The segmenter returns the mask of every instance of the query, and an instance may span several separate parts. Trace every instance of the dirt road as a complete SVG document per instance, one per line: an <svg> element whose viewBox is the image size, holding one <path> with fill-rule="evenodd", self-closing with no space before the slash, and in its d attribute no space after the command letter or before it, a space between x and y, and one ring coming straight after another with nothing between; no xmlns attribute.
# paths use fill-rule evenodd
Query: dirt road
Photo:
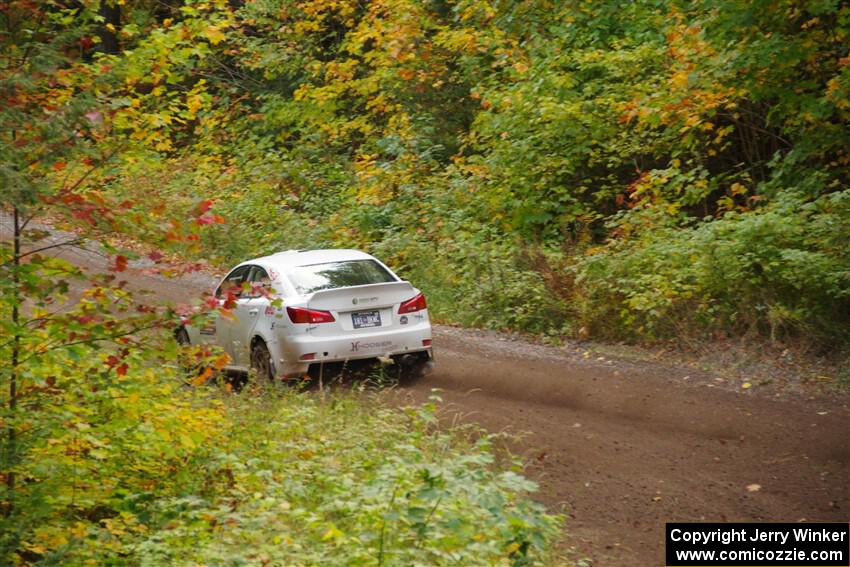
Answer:
<svg viewBox="0 0 850 567"><path fill-rule="evenodd" d="M694 371L613 361L589 361L560 349L513 341L501 335L439 327L435 342L439 359L436 372L409 392L416 399L424 399L433 387L468 420L475 421L491 431L528 431L520 446L530 463L528 474L540 483L540 499L556 511L562 507L568 516L567 541L603 566L663 566L665 521L845 521L850 520L850 417L846 402L763 396L756 392L741 393L713 387L711 380L693 378Z"/></svg>
<svg viewBox="0 0 850 567"><path fill-rule="evenodd" d="M416 401L426 400L434 388L440 388L449 410L492 431L529 432L513 446L529 459L528 475L540 482L539 498L550 507L567 515L566 542L591 558L597 566L663 566L665 521L850 521L850 412L847 400L806 399L790 394L773 395L756 387L745 391L715 387L711 378L673 367L583 357L581 351L536 345L504 335L437 326L435 337L437 364L435 373L395 394ZM152 290L162 300L179 301L203 289L211 279L198 276L177 281L142 274L138 264L125 274L135 288ZM66 250L64 257L93 269L102 269L106 261L94 253Z"/></svg>

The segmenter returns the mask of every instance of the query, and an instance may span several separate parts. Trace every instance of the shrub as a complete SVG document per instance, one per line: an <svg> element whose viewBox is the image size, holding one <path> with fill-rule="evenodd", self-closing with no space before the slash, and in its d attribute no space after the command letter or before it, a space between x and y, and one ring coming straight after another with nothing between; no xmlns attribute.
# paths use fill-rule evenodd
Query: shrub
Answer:
<svg viewBox="0 0 850 567"><path fill-rule="evenodd" d="M726 329L761 332L774 339L804 335L832 346L847 341L846 327L850 310L850 257L842 235L850 234L850 191L842 191L809 201L788 191L774 203L756 211L745 213L730 212L718 219L709 219L683 226L659 220L658 212L640 211L630 215L630 223L645 225L633 238L613 239L605 248L577 262L575 269L584 288L584 315L595 322L608 318L624 325L632 336L669 337L693 324L693 328L711 331Z"/></svg>

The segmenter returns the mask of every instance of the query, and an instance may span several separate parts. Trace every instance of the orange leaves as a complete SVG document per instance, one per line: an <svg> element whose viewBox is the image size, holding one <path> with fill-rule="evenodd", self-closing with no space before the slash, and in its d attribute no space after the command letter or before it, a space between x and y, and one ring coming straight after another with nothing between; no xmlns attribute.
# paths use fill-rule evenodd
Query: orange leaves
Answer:
<svg viewBox="0 0 850 567"><path fill-rule="evenodd" d="M199 386L203 384L213 376L214 372L211 367L205 367L190 383L195 386Z"/></svg>

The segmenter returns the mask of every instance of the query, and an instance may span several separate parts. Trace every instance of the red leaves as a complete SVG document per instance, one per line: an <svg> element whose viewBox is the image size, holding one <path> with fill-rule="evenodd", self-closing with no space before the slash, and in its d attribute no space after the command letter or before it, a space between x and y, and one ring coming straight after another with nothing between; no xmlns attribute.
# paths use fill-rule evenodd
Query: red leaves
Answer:
<svg viewBox="0 0 850 567"><path fill-rule="evenodd" d="M128 265L128 257L121 255L116 255L114 264L112 268L113 271L122 272L126 270Z"/></svg>
<svg viewBox="0 0 850 567"><path fill-rule="evenodd" d="M123 361L124 357L128 356L130 352L129 348L125 348L117 355L112 355L108 356L105 362L106 366L110 369L114 368L119 376L126 376L129 367L127 363Z"/></svg>
<svg viewBox="0 0 850 567"><path fill-rule="evenodd" d="M128 363L122 362L120 358L114 355L110 355L107 359L106 364L110 369L114 368L119 376L126 376L128 368Z"/></svg>
<svg viewBox="0 0 850 567"><path fill-rule="evenodd" d="M198 225L223 224L225 223L225 219L220 215L214 215L206 213L195 219L195 223Z"/></svg>
<svg viewBox="0 0 850 567"><path fill-rule="evenodd" d="M200 226L214 224L222 224L226 221L222 216L209 213L210 210L214 204L214 201L208 199L200 202L195 208L195 224Z"/></svg>
<svg viewBox="0 0 850 567"><path fill-rule="evenodd" d="M213 204L213 200L202 200L196 207L196 215L198 216L202 215L207 212L211 208Z"/></svg>
<svg viewBox="0 0 850 567"><path fill-rule="evenodd" d="M228 292L225 300L223 306L224 309L231 309L235 308L237 299L238 299L236 295L232 292Z"/></svg>

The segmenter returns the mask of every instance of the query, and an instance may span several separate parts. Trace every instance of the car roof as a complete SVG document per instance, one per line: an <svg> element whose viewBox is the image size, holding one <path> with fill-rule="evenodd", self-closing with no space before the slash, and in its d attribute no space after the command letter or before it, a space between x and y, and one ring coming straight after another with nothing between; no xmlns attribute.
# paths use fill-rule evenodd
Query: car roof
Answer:
<svg viewBox="0 0 850 567"><path fill-rule="evenodd" d="M259 264L282 271L295 267L332 262L375 259L370 255L362 251L351 249L321 249L317 250L289 250L243 262L242 264Z"/></svg>

